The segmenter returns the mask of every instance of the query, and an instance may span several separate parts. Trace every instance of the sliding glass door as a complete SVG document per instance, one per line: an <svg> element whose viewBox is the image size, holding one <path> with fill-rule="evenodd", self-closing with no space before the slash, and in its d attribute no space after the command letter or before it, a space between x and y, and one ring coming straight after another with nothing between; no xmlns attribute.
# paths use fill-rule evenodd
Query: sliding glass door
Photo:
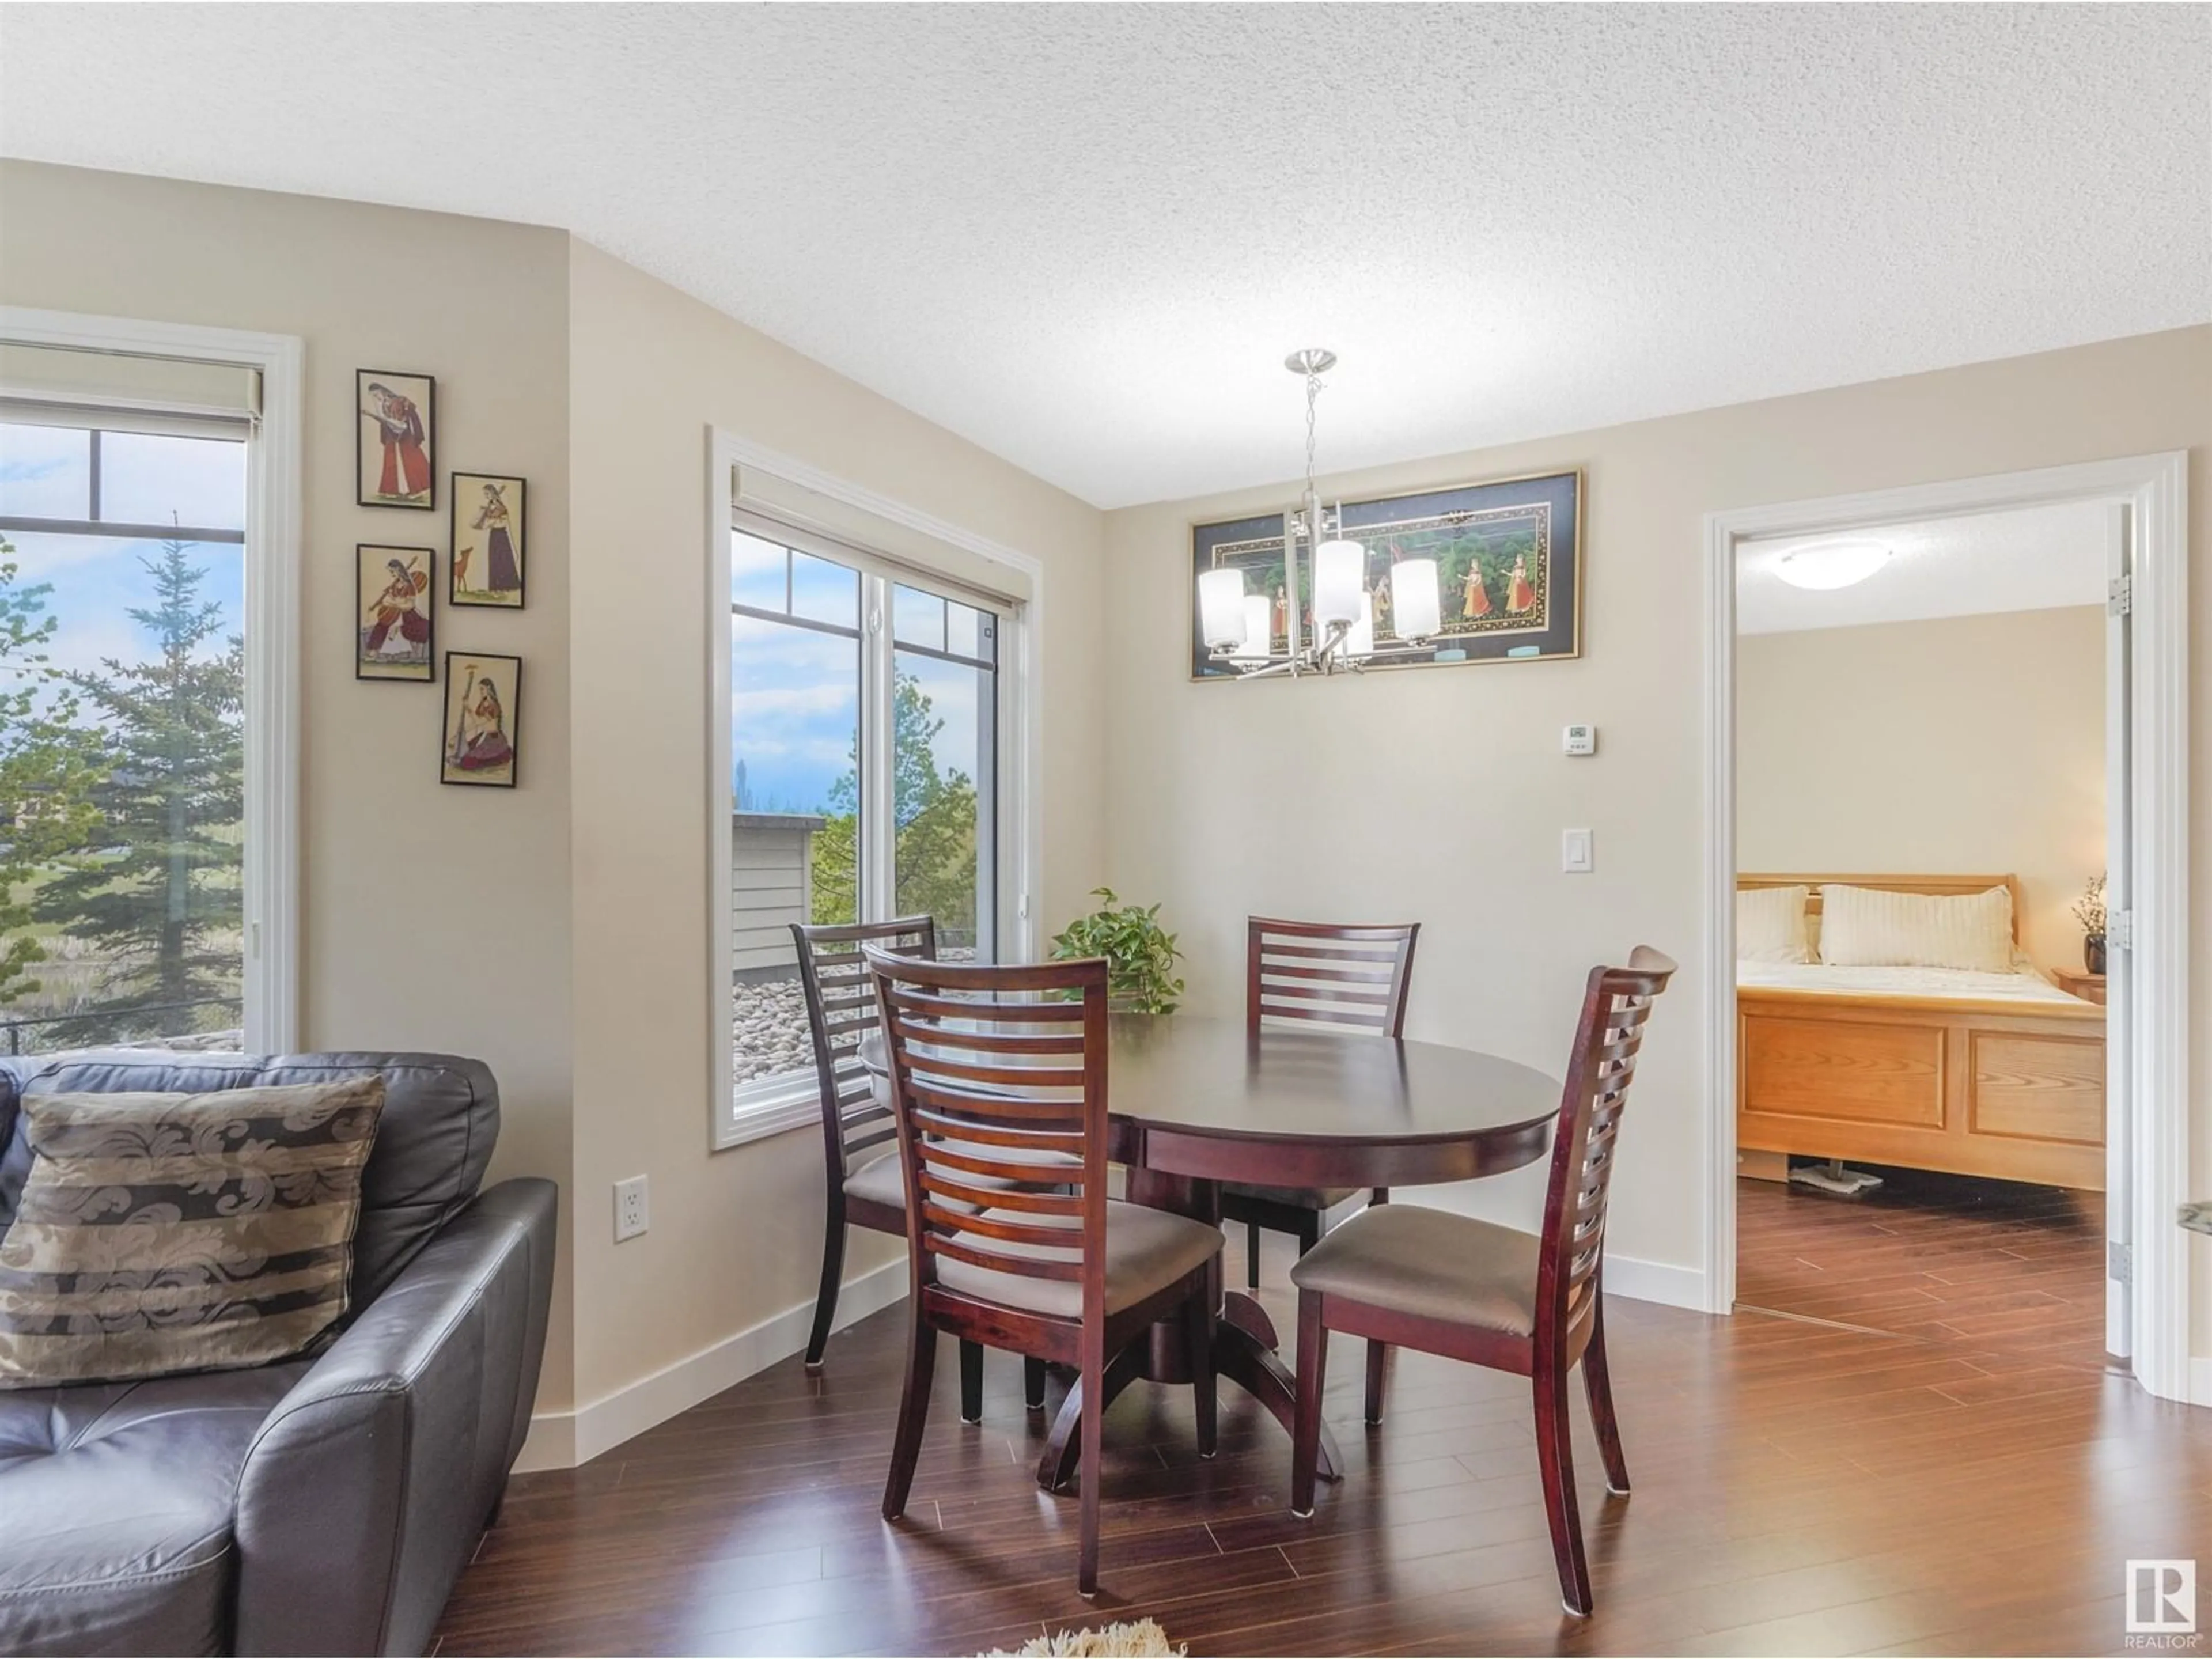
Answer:
<svg viewBox="0 0 2212 1659"><path fill-rule="evenodd" d="M945 956L992 962L999 953L1000 641L1004 616L981 596L957 592L830 546L795 547L765 527L732 532L729 915L734 1110L778 1101L811 1084L811 1058L789 927L932 915Z"/></svg>

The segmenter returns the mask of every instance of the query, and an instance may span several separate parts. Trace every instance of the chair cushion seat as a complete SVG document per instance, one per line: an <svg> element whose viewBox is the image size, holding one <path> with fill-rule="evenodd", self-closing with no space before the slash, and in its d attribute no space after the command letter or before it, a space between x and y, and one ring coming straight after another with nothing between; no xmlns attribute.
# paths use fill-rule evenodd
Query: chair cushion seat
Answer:
<svg viewBox="0 0 2212 1659"><path fill-rule="evenodd" d="M1050 1173L1055 1170L1080 1170L1080 1159L1059 1151L1039 1151L947 1142L953 1148L1004 1163L1037 1165L1041 1174L1035 1183L1022 1183L992 1176L976 1176L967 1177L979 1186L999 1188L1028 1184L1051 1187L1067 1178ZM848 1196L903 1210L905 1204L903 1175L895 1147L848 1176L843 1188Z"/></svg>
<svg viewBox="0 0 2212 1659"><path fill-rule="evenodd" d="M1223 1182L1220 1190L1224 1197L1243 1197L1292 1207L1326 1211L1370 1189L1358 1188L1277 1188L1237 1182Z"/></svg>
<svg viewBox="0 0 2212 1659"><path fill-rule="evenodd" d="M895 1151L872 1160L849 1174L842 1185L848 1197L903 1210L905 1203L903 1180L899 1157Z"/></svg>
<svg viewBox="0 0 2212 1659"><path fill-rule="evenodd" d="M307 1368L304 1361L262 1368L120 1383L25 1389L0 1396L0 1652L13 1654L212 1654L229 1651L234 1512L240 1470L256 1432Z"/></svg>
<svg viewBox="0 0 2212 1659"><path fill-rule="evenodd" d="M1291 1277L1298 1288L1399 1314L1522 1336L1533 1334L1540 1251L1537 1236L1448 1212L1395 1202L1368 1208L1330 1231L1292 1267Z"/></svg>
<svg viewBox="0 0 2212 1659"><path fill-rule="evenodd" d="M1202 1266L1224 1248L1219 1228L1151 1206L1109 1200L1106 1204L1105 1312L1109 1316L1141 1301ZM1068 1319L1082 1316L1081 1286L1074 1280L1030 1278L939 1256L937 1261L939 1283L948 1290L1022 1310ZM1073 1254L1043 1246L978 1237L976 1246L1012 1255L1067 1261ZM1073 1229L1079 1224L1074 1218L1009 1211L984 1212L987 1218Z"/></svg>

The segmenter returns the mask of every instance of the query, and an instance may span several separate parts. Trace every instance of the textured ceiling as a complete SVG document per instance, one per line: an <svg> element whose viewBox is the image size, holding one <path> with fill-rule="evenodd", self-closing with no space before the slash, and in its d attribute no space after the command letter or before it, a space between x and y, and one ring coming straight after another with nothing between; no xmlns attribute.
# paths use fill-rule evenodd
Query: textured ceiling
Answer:
<svg viewBox="0 0 2212 1659"><path fill-rule="evenodd" d="M1739 554L1737 597L1740 633L1784 632L2104 603L2107 585L2109 508L2083 502L1913 522L1849 533L1777 538L1752 544ZM1889 561L1865 580L1842 589L1812 592L1791 586L1774 573L1781 557L1796 548L1835 540L1877 541L1892 550Z"/></svg>
<svg viewBox="0 0 2212 1659"><path fill-rule="evenodd" d="M2212 10L2202 6L1361 6L13 5L0 15L0 151L19 156L559 224L1098 505L1127 504L1291 477L1302 465L1300 392L1279 362L1296 345L1330 345L1344 358L1322 404L1322 467L1340 469L2179 325L2212 314Z"/></svg>

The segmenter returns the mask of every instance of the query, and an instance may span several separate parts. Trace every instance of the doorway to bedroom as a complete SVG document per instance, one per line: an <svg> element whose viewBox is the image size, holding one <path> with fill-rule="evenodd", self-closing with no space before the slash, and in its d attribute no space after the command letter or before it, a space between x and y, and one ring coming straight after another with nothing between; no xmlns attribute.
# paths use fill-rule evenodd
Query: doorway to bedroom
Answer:
<svg viewBox="0 0 2212 1659"><path fill-rule="evenodd" d="M2071 502L1752 541L1736 561L1736 804L1739 1078L1736 1298L1739 1308L1915 1337L2017 1364L2101 1366L2106 1361L2106 938L2101 913L2107 846L2107 588L2118 528L2099 504Z"/></svg>
<svg viewBox="0 0 2212 1659"><path fill-rule="evenodd" d="M1717 1309L1893 1335L1900 1354L2008 1377L2002 1387L2155 1359L2154 1392L2186 1397L2186 1304L2167 1243L2172 1178L2149 1158L2183 1109L2144 1077L2142 999L2170 992L2126 945L2144 898L2143 848L2164 878L2169 766L2137 763L2144 690L2172 672L2171 641L2140 662L2131 590L2158 525L2154 499L2127 486L2126 469L2179 486L2168 457L1730 514L1711 520L1716 577L1715 807L1726 804L1725 858L1715 858L1717 1050L1722 1056L1711 1240ZM2160 1279L2142 1282L2147 1243Z"/></svg>

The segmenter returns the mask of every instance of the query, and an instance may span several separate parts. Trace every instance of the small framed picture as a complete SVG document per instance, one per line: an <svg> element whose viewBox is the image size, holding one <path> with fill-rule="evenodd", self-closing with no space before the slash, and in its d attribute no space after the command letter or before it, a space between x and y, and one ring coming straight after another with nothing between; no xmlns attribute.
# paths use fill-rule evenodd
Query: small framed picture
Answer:
<svg viewBox="0 0 2212 1659"><path fill-rule="evenodd" d="M454 605L519 608L524 606L526 553L526 480L518 477L455 472L452 476L452 554L449 567L449 603Z"/></svg>
<svg viewBox="0 0 2212 1659"><path fill-rule="evenodd" d="M441 780L448 784L512 787L516 785L520 664L520 657L449 650L445 653L447 682Z"/></svg>
<svg viewBox="0 0 2212 1659"><path fill-rule="evenodd" d="M356 448L357 500L362 506L434 509L435 471L434 379L427 375L363 369L356 371L357 441Z"/></svg>
<svg viewBox="0 0 2212 1659"><path fill-rule="evenodd" d="M428 683L434 678L433 591L436 553L430 548L358 544L356 550L356 678Z"/></svg>

